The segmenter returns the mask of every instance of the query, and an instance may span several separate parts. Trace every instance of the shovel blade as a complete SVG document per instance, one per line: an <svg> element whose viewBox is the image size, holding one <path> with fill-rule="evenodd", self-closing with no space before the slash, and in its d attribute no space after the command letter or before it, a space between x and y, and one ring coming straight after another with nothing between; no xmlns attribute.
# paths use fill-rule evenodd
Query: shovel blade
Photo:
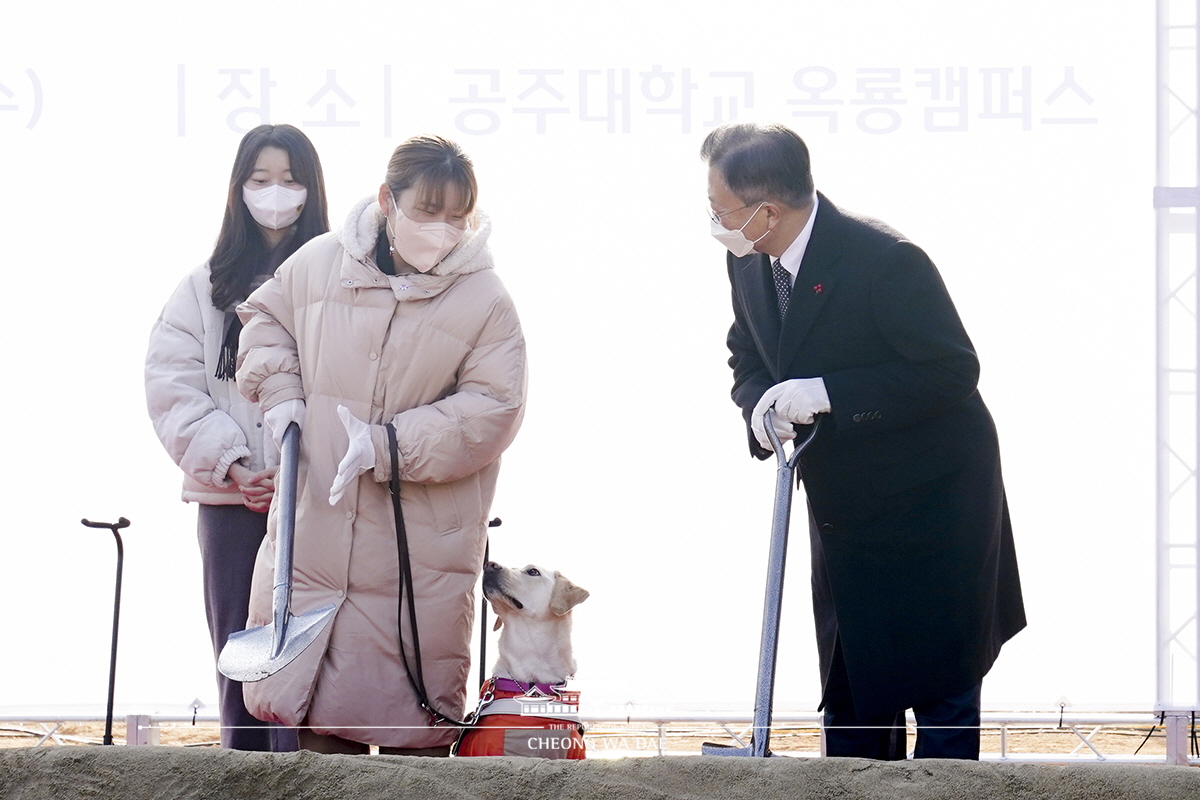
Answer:
<svg viewBox="0 0 1200 800"><path fill-rule="evenodd" d="M704 742L701 747L701 754L707 756L742 757L758 757L755 752L753 742L750 746L742 747ZM769 757L774 755L767 751L764 755Z"/></svg>
<svg viewBox="0 0 1200 800"><path fill-rule="evenodd" d="M336 606L331 604L297 616L289 614L286 629L276 652L275 640L276 634L274 623L234 633L229 636L218 660L218 670L230 679L245 683L259 681L279 671L296 658L315 641L335 614Z"/></svg>

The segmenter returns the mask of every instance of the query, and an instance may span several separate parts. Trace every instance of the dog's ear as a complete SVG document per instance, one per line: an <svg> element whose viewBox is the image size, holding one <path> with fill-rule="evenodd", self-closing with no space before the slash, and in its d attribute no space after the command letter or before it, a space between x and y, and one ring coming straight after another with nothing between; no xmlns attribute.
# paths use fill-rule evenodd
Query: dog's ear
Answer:
<svg viewBox="0 0 1200 800"><path fill-rule="evenodd" d="M503 624L503 619L497 615L493 628L493 631L499 631Z"/></svg>
<svg viewBox="0 0 1200 800"><path fill-rule="evenodd" d="M551 596L550 605L551 612L557 616L563 616L575 606L590 597L588 591L576 585L559 573L556 578L553 592Z"/></svg>

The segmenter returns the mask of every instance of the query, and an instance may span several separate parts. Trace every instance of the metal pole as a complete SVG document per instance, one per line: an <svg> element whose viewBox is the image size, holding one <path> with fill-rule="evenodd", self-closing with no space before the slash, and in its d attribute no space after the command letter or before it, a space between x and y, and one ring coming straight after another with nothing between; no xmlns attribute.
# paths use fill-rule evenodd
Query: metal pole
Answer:
<svg viewBox="0 0 1200 800"><path fill-rule="evenodd" d="M486 656L487 638L487 620L488 602L486 597L481 597L480 640L479 644L480 654L478 668L479 678L478 683L481 688L487 680ZM490 561L490 543L485 542L484 565Z"/></svg>
<svg viewBox="0 0 1200 800"><path fill-rule="evenodd" d="M1200 227L1200 150L1200 60L1200 10L1200 0L1194 0L1192 10L1192 43L1191 52L1193 73L1192 112L1192 153L1195 165L1191 183L1194 201L1191 211L1192 218L1193 280L1196 285L1196 300L1193 310L1200 310ZM1200 615L1200 564L1195 560L1200 551L1200 481L1194 471L1192 481L1195 493L1195 511L1192 550L1193 610L1193 619ZM1193 357L1193 398L1197 441L1192 463L1194 470L1200 470L1200 355ZM1200 707L1200 618L1192 622L1197 635L1193 641L1193 665L1191 710ZM1200 353L1200 324L1194 330L1193 345L1198 348L1196 352ZM1185 746L1182 756L1186 764L1187 750Z"/></svg>
<svg viewBox="0 0 1200 800"><path fill-rule="evenodd" d="M117 561L109 675L105 731L103 745L113 745L112 729L115 691L115 676L117 661L118 634L123 566L123 542L118 530L129 526L130 521L121 516L116 523L91 522L85 518L80 521L84 526L92 528L109 528L114 536L117 549Z"/></svg>
<svg viewBox="0 0 1200 800"><path fill-rule="evenodd" d="M1165 715L1168 763L1188 763L1183 721L1200 703L1200 568L1196 565L1200 547L1200 361L1197 357L1200 329L1196 323L1200 302L1200 250L1196 220L1200 209L1200 55L1200 0L1158 0L1156 7L1156 153L1154 203L1156 227L1156 581L1156 709Z"/></svg>
<svg viewBox="0 0 1200 800"><path fill-rule="evenodd" d="M1200 629L1194 622L1200 602L1200 577L1194 559L1200 548L1200 482L1197 468L1200 461L1200 405L1196 388L1200 369L1196 356L1198 332L1195 315L1200 306L1200 284L1185 288L1200 275L1200 250L1197 246L1197 210L1200 205L1200 137L1197 130L1198 85L1200 66L1197 50L1197 0L1157 0L1157 18L1155 215L1156 219L1156 520L1156 707L1160 710L1191 709L1200 698Z"/></svg>
<svg viewBox="0 0 1200 800"><path fill-rule="evenodd" d="M481 688L488 679L486 661L487 641L488 629L487 631L488 603L486 597L481 597L480 635L480 655L478 668L479 674L479 684ZM485 566L490 560L490 541L485 539L485 547L484 562ZM502 525L502 520L498 517L488 521L487 528L494 528Z"/></svg>
<svg viewBox="0 0 1200 800"><path fill-rule="evenodd" d="M1169 434L1169 367L1167 326L1169 289L1165 216L1170 211L1156 202L1156 498L1156 668L1155 700L1160 709L1169 696L1169 583L1170 579L1168 534L1170 521L1168 450ZM1167 48L1166 35L1167 17L1166 0L1157 0L1156 75L1156 186L1169 186L1165 133L1167 129L1165 89L1167 74Z"/></svg>

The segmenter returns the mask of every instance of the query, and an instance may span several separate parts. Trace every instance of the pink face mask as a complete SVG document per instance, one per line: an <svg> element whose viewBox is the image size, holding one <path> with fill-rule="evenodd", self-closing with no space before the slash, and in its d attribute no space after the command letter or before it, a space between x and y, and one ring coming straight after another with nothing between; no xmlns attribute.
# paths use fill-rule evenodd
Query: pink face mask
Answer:
<svg viewBox="0 0 1200 800"><path fill-rule="evenodd" d="M393 199L395 214L389 216L389 223L393 252L398 255L408 264L422 273L426 273L443 260L462 238L466 231L444 222L419 222L406 216Z"/></svg>

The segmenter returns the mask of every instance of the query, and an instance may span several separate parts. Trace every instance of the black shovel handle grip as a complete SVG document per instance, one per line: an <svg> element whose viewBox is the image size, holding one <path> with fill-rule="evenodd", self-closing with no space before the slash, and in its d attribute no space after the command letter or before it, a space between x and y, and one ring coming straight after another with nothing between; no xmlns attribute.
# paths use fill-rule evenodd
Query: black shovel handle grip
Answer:
<svg viewBox="0 0 1200 800"><path fill-rule="evenodd" d="M802 441L796 443L790 458L785 455L783 444L776 433L773 424L774 412L772 408L768 408L764 413L764 428L780 465L786 465L788 469L793 469L798 461L801 453L814 439L817 434L822 418L821 414L816 415L813 422L809 428L808 436Z"/></svg>
<svg viewBox="0 0 1200 800"><path fill-rule="evenodd" d="M114 531L128 527L131 522L126 518L120 517L116 523L96 522L90 521L85 518L80 521L84 526L92 528L107 528Z"/></svg>

